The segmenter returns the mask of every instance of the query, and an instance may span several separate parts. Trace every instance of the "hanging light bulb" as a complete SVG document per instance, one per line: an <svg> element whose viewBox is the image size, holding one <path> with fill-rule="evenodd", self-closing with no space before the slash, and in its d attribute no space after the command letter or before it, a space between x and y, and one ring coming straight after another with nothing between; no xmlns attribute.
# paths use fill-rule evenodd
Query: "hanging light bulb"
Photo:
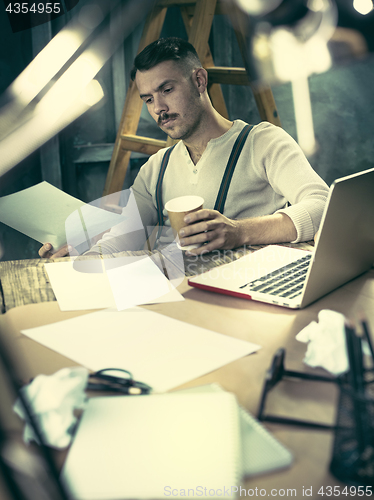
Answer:
<svg viewBox="0 0 374 500"><path fill-rule="evenodd" d="M366 15L370 13L374 8L373 1L371 0L354 0L353 2L353 6L356 11L363 15Z"/></svg>
<svg viewBox="0 0 374 500"><path fill-rule="evenodd" d="M282 0L236 0L236 2L241 9L246 13L252 16L262 16L269 13L275 9L281 4Z"/></svg>

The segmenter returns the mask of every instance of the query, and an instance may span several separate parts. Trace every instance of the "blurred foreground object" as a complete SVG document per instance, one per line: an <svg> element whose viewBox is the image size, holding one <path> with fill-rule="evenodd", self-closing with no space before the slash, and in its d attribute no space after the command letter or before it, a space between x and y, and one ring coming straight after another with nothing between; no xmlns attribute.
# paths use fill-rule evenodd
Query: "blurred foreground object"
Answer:
<svg viewBox="0 0 374 500"><path fill-rule="evenodd" d="M147 14L153 0L112 0L108 2L101 0L91 0L83 3L73 18L44 48L0 97L0 153L2 160L0 176L4 174L94 105L103 99L104 93L100 83L94 78L122 42L139 24Z"/></svg>
<svg viewBox="0 0 374 500"><path fill-rule="evenodd" d="M307 156L313 155L317 147L314 135L311 104L308 83L308 77L313 74L325 72L334 65L345 64L363 57L374 50L374 6L371 0L234 0L247 16L248 28L248 51L251 58L247 70L252 81L265 82L272 84L291 82L295 109L295 115L298 141Z"/></svg>

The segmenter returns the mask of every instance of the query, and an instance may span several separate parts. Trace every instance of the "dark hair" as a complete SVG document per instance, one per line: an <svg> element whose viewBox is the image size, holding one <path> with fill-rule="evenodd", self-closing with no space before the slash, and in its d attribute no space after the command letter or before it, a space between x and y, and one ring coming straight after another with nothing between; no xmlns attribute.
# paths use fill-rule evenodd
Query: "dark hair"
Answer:
<svg viewBox="0 0 374 500"><path fill-rule="evenodd" d="M153 42L144 48L136 57L134 61L134 65L131 71L131 79L135 81L136 72L148 70L165 61L172 60L182 64L187 70L202 66L196 51L194 47L188 42L180 38L174 37L170 37L166 38L161 38Z"/></svg>

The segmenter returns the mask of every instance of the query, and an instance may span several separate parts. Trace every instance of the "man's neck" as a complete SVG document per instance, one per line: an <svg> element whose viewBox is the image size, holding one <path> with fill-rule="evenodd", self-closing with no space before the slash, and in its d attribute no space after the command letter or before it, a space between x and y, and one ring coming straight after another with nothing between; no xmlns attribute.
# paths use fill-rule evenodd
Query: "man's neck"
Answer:
<svg viewBox="0 0 374 500"><path fill-rule="evenodd" d="M231 127L233 123L217 113L215 113L210 119L206 120L203 127L191 137L183 141L187 149L194 164L197 164L205 150L209 141L219 137L226 133Z"/></svg>

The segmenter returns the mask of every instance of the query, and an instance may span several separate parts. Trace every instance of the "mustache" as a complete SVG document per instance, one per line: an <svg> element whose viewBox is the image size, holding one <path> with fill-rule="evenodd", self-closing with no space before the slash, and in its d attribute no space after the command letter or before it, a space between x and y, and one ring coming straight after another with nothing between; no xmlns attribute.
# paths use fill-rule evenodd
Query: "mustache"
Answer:
<svg viewBox="0 0 374 500"><path fill-rule="evenodd" d="M178 114L174 113L171 114L165 113L161 115L160 115L157 122L158 126L161 126L163 121L169 120L170 119L174 119L178 117Z"/></svg>

